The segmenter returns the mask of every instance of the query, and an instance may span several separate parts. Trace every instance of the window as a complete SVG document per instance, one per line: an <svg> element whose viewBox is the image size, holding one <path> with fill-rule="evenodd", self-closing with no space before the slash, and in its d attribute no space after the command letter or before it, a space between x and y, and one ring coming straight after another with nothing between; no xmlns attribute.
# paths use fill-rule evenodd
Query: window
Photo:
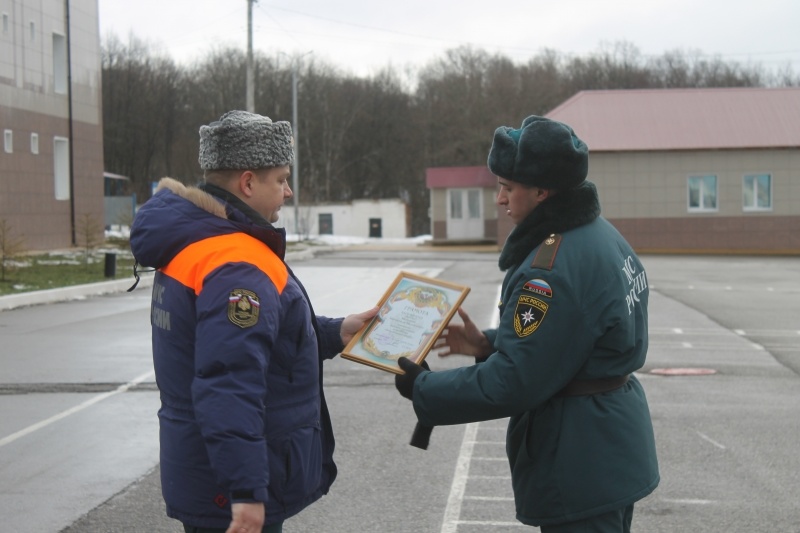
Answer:
<svg viewBox="0 0 800 533"><path fill-rule="evenodd" d="M69 153L69 140L62 137L54 137L54 178L55 200L67 200L70 198Z"/></svg>
<svg viewBox="0 0 800 533"><path fill-rule="evenodd" d="M482 216L481 212L482 192L480 189L448 189L449 201L449 218L454 219L480 219Z"/></svg>
<svg viewBox="0 0 800 533"><path fill-rule="evenodd" d="M468 203L468 214L469 218L473 219L477 219L481 218L481 208L480 204L481 200L481 191L478 189L471 189L467 191Z"/></svg>
<svg viewBox="0 0 800 533"><path fill-rule="evenodd" d="M743 179L743 210L747 211L764 210L772 210L772 204L771 175L767 174L758 174L754 175L745 175Z"/></svg>
<svg viewBox="0 0 800 533"><path fill-rule="evenodd" d="M65 36L54 33L52 37L53 39L53 63L54 85L54 92L58 94L67 94L68 89L67 62L67 49Z"/></svg>
<svg viewBox="0 0 800 533"><path fill-rule="evenodd" d="M703 176L690 176L688 179L688 207L689 211L717 211L717 176L711 175L705 175Z"/></svg>
<svg viewBox="0 0 800 533"><path fill-rule="evenodd" d="M7 128L4 132L4 149L6 153L13 153L13 131Z"/></svg>
<svg viewBox="0 0 800 533"><path fill-rule="evenodd" d="M463 213L462 190L454 190L449 190L450 204L450 218L455 219L459 219L463 218Z"/></svg>
<svg viewBox="0 0 800 533"><path fill-rule="evenodd" d="M39 152L39 137L37 133L31 133L31 153L34 154L38 154Z"/></svg>

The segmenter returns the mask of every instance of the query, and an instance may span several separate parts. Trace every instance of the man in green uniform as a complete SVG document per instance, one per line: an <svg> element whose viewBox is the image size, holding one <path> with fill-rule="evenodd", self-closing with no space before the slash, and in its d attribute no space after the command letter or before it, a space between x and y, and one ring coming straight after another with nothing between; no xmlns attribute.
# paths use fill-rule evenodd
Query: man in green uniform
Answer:
<svg viewBox="0 0 800 533"><path fill-rule="evenodd" d="M440 339L441 355L462 354L476 357L476 365L433 373L403 358L399 364L406 374L395 377L399 393L411 400L421 426L457 424L509 417L507 446L518 521L541 528L542 533L618 533L630 531L634 503L654 491L659 480L653 429L644 390L632 373L644 365L648 344L648 287L645 269L628 243L600 214L597 188L586 180L589 150L568 125L532 115L517 129L502 126L495 131L487 165L499 181L498 202L516 224L500 254L499 265L506 272L499 306L500 320L497 328L481 332L464 310L458 310L464 325L450 325Z"/></svg>

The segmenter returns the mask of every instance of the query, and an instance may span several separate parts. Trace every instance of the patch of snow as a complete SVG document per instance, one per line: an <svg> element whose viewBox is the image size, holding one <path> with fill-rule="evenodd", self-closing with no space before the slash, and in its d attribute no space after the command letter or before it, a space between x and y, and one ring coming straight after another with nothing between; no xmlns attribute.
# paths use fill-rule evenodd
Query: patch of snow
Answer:
<svg viewBox="0 0 800 533"><path fill-rule="evenodd" d="M332 246L342 246L363 244L378 245L396 245L400 244L415 245L424 244L432 239L432 235L424 235L408 238L372 238L351 236L331 235L315 235L306 240L302 239L298 234L287 234L287 242L307 242L313 244Z"/></svg>

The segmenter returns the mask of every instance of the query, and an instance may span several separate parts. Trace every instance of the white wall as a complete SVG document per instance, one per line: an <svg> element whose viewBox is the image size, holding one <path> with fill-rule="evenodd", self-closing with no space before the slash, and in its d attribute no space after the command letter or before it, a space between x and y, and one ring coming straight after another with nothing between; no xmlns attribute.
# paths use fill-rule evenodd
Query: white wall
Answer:
<svg viewBox="0 0 800 533"><path fill-rule="evenodd" d="M286 205L281 208L279 222L275 225L284 226L289 234L297 233L314 236L319 235L319 214L332 214L333 235L369 238L369 223L370 219L376 218L381 220L381 226L382 238L409 238L406 229L408 225L406 204L398 199L384 199L382 200L356 200L348 204L301 205L297 208L299 224L298 232L295 228L295 208L291 205Z"/></svg>

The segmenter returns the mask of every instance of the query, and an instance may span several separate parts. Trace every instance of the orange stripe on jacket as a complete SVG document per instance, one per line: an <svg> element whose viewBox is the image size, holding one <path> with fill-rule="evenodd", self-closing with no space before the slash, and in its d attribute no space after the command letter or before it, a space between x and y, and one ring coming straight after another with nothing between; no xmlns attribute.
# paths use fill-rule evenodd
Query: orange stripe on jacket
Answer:
<svg viewBox="0 0 800 533"><path fill-rule="evenodd" d="M255 266L269 277L281 294L288 280L288 271L281 259L264 243L248 235L241 233L234 233L227 235L212 237L193 243L180 252L168 265L160 270L166 275L193 289L197 296L202 291L204 279L215 269L227 263L248 263Z"/></svg>

